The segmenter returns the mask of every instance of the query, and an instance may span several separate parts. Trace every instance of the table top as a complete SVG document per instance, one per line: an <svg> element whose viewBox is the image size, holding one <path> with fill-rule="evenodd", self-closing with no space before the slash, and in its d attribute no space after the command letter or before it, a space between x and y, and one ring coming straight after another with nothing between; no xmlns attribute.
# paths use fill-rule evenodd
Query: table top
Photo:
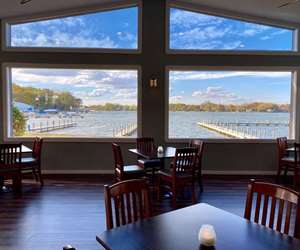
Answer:
<svg viewBox="0 0 300 250"><path fill-rule="evenodd" d="M285 249L294 250L300 250L300 240L276 232L270 229L248 221L243 218L201 202L200 204L180 209L131 224L126 225L112 230L108 230L96 237L97 241L106 249L121 250L182 250L194 250L203 249L199 247L198 234L200 227L204 224L210 224L214 226L216 233L216 250L230 250L234 249L247 250L266 250L270 249L275 250L281 250Z"/></svg>
<svg viewBox="0 0 300 250"><path fill-rule="evenodd" d="M291 151L295 151L295 148L293 147L290 147L286 148L286 151L293 152Z"/></svg>
<svg viewBox="0 0 300 250"><path fill-rule="evenodd" d="M173 158L175 156L176 148L172 147L168 147L164 148L164 153L157 153L157 152L156 148L155 151L151 152L144 152L139 150L135 148L136 149L129 149L130 152L135 154L146 159L158 159L169 158Z"/></svg>
<svg viewBox="0 0 300 250"><path fill-rule="evenodd" d="M22 144L21 149L22 153L32 153L32 149L31 149L28 147Z"/></svg>

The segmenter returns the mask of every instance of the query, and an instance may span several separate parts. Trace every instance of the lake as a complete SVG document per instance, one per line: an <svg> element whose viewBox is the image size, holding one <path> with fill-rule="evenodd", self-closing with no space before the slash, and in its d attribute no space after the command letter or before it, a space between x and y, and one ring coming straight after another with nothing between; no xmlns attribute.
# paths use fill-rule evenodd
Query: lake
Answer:
<svg viewBox="0 0 300 250"><path fill-rule="evenodd" d="M273 138L281 136L288 136L289 129L287 125L289 121L289 113L273 113L251 112L185 112L181 111L177 112L170 112L169 117L169 138L227 138L229 137L199 126L197 123L201 121L218 122L229 122L233 123L240 122L258 122L285 123L285 125L279 126L239 126L231 127L231 129L236 129L245 133L250 134L258 138ZM70 120L75 121L77 125L73 127L46 132L51 136L57 135L58 136L93 137L111 137L119 132L121 127L125 127L137 123L137 113L133 111L103 111L101 112L96 112L83 114L83 117L62 118L57 115L52 115L48 117L34 118L29 118L27 125L38 127L40 125L44 126L55 123L55 126L59 122ZM136 137L136 132L135 132L128 137Z"/></svg>

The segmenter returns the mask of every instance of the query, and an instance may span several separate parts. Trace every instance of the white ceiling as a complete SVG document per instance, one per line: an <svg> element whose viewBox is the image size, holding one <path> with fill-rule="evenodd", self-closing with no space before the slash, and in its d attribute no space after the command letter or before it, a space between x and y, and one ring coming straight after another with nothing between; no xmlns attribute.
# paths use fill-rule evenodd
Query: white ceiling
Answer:
<svg viewBox="0 0 300 250"><path fill-rule="evenodd" d="M258 16L267 17L269 18L300 23L300 3L291 5L283 8L278 9L277 6L288 1L294 1L292 0L180 0L182 1L217 8ZM0 0L0 18L23 16L48 12L59 11L70 9L74 9L87 6L95 6L104 3L121 1L119 0L34 0L24 5L20 5L20 0ZM145 0L149 2L154 0Z"/></svg>

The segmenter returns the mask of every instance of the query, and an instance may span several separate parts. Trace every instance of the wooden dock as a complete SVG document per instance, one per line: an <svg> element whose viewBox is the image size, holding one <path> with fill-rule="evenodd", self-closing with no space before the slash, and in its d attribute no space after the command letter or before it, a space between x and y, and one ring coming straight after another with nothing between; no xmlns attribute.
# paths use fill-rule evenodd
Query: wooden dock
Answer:
<svg viewBox="0 0 300 250"><path fill-rule="evenodd" d="M41 122L36 126L33 122L33 124L28 124L27 131L30 132L38 132L40 133L63 129L77 126L77 123L72 120L60 120L55 122L54 119L53 121Z"/></svg>
<svg viewBox="0 0 300 250"><path fill-rule="evenodd" d="M137 124L135 123L131 123L133 124L128 124L124 126L119 127L121 128L115 129L113 131L113 137L121 137L130 136L136 132L137 130Z"/></svg>
<svg viewBox="0 0 300 250"><path fill-rule="evenodd" d="M258 137L248 134L244 131L239 131L238 129L234 129L229 127L223 126L218 125L217 123L199 122L198 121L198 125L211 131L213 131L231 138L246 139L257 139Z"/></svg>

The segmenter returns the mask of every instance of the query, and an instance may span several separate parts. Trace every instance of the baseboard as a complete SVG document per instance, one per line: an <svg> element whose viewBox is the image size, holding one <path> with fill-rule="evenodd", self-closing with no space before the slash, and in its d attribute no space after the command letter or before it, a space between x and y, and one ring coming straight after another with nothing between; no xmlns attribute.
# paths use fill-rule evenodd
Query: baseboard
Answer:
<svg viewBox="0 0 300 250"><path fill-rule="evenodd" d="M203 170L203 174L208 175L275 175L277 171L266 171L254 170L250 171L240 170ZM88 175L93 174L114 174L114 170L104 170L98 169L100 170L45 170L44 169L43 174L84 174Z"/></svg>

